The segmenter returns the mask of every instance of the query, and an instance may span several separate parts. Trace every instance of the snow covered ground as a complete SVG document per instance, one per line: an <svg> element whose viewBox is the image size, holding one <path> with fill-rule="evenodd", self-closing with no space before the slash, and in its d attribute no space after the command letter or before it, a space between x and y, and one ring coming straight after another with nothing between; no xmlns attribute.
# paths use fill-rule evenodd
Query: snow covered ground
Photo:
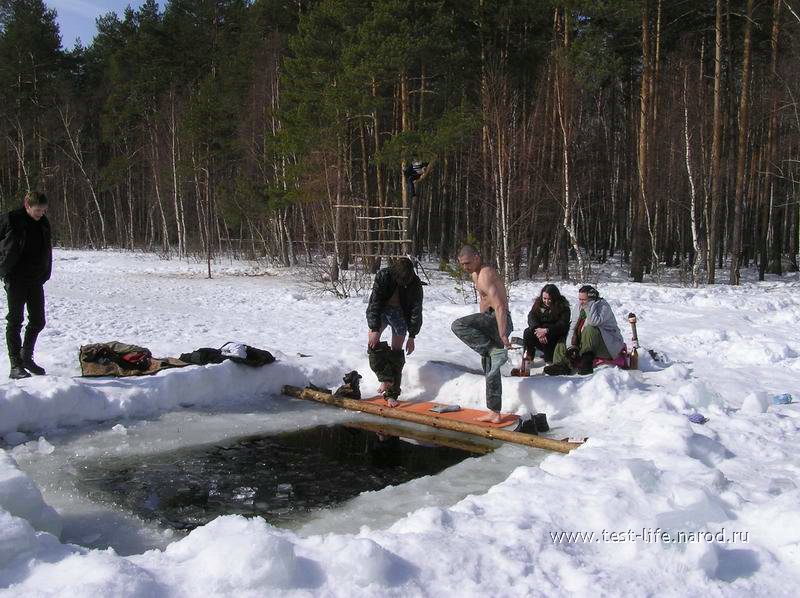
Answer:
<svg viewBox="0 0 800 598"><path fill-rule="evenodd" d="M53 280L46 286L48 324L38 344L37 359L50 375L0 386L0 595L25 596L512 596L666 596L796 595L800 577L800 460L797 449L800 404L772 405L771 396L787 392L800 400L800 283L795 275L734 288L722 285L697 289L627 283L623 271L607 267L597 283L629 337L624 315L637 312L641 343L667 357L660 363L643 354L640 371L600 370L588 377L504 379L504 409L520 413L543 411L558 434L590 437L586 445L566 456L507 446L493 454L461 463L440 475L361 496L331 513L318 513L297 530L277 529L259 518L223 517L182 537L105 506L88 504L75 484L74 464L101 454L141 454L251 434L335 422L352 414L278 397L282 384L337 386L344 371L360 370L366 390L377 385L366 361L365 297L339 300L317 296L295 271L268 270L241 263L218 263L213 280L204 278L204 265L129 253L56 251ZM483 378L475 372L480 361L450 333L450 321L475 310L453 291L453 282L437 274L426 292L425 323L408 366L403 395L483 407ZM272 350L281 361L256 371L230 363L162 372L156 376L121 380L80 379L77 355L80 344L115 340L145 345L161 357L236 340ZM512 290L512 316L521 334L530 302L544 281L517 283ZM710 420L703 425L691 423L687 416L699 411ZM576 285L559 285L573 303ZM9 367L3 355L0 374Z"/></svg>

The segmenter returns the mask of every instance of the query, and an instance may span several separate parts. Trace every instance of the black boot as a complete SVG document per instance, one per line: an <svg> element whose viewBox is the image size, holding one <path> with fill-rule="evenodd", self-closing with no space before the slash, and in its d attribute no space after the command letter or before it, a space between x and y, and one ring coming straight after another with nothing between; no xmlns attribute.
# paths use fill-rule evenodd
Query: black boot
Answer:
<svg viewBox="0 0 800 598"><path fill-rule="evenodd" d="M9 378L12 379L22 379L26 378L31 377L31 374L26 371L23 367L19 366L12 366L10 371Z"/></svg>
<svg viewBox="0 0 800 598"><path fill-rule="evenodd" d="M547 421L545 413L535 413L532 419L535 424L537 432L549 432L550 428Z"/></svg>
<svg viewBox="0 0 800 598"><path fill-rule="evenodd" d="M536 424L533 418L532 418L521 421L518 427L515 431L521 433L533 435L538 435L538 432Z"/></svg>
<svg viewBox="0 0 800 598"><path fill-rule="evenodd" d="M45 369L35 363L33 359L34 349L39 332L38 327L31 329L30 326L26 328L23 343L20 352L23 367L31 373L35 375L45 375Z"/></svg>
<svg viewBox="0 0 800 598"><path fill-rule="evenodd" d="M31 376L25 369L22 365L20 358L11 358L11 367L9 377L11 379L22 379L27 378Z"/></svg>
<svg viewBox="0 0 800 598"><path fill-rule="evenodd" d="M572 373L571 368L567 364L563 363L560 363L547 366L543 370L546 375L556 376L557 375L568 375Z"/></svg>
<svg viewBox="0 0 800 598"><path fill-rule="evenodd" d="M588 375L593 373L593 362L595 358L595 355L592 351L581 354L577 361L576 366L577 373L580 375Z"/></svg>
<svg viewBox="0 0 800 598"><path fill-rule="evenodd" d="M21 358L22 362L22 366L32 374L37 375L46 375L46 370L34 362L32 354L30 355L25 355L23 354Z"/></svg>

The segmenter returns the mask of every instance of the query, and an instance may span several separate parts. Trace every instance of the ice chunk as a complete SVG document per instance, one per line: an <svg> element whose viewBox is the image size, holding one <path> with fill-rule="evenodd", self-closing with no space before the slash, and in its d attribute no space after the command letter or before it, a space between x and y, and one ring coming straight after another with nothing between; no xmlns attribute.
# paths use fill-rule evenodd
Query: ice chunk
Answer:
<svg viewBox="0 0 800 598"><path fill-rule="evenodd" d="M757 414L766 412L770 403L769 394L763 391L756 391L748 394L742 402L741 411L742 413L753 414Z"/></svg>
<svg viewBox="0 0 800 598"><path fill-rule="evenodd" d="M52 454L55 450L55 446L48 442L44 436L40 436L38 440L36 450L39 454L46 455Z"/></svg>

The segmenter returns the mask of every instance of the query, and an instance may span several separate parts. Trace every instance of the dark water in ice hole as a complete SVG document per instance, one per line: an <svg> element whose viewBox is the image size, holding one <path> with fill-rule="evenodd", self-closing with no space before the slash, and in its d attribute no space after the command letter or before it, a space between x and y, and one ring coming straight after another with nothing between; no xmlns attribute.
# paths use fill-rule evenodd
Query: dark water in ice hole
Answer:
<svg viewBox="0 0 800 598"><path fill-rule="evenodd" d="M473 455L467 451L446 447L422 446L405 442L396 437L380 437L372 432L336 425L241 440L228 444L181 450L144 457L135 461L129 459L107 460L84 466L80 477L90 496L99 501L110 502L145 519L156 520L172 529L191 530L225 514L258 515L275 525L286 525L311 510L335 505L366 491L378 490L390 485L398 485L415 478L435 474Z"/></svg>

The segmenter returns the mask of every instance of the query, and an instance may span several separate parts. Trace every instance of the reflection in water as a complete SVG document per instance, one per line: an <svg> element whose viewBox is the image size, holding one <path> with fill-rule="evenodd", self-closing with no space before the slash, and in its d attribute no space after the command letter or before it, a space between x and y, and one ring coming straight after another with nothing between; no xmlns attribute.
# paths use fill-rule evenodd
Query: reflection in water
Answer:
<svg viewBox="0 0 800 598"><path fill-rule="evenodd" d="M415 478L438 473L470 456L470 452L456 448L407 443L395 437L346 426L320 426L291 433L247 439L225 446L213 446L148 456L141 460L107 460L84 466L81 476L90 496L100 501L109 501L146 519L154 519L173 529L190 530L225 514L259 515L274 525L285 525L300 518L310 510L335 505L361 493L403 483Z"/></svg>

